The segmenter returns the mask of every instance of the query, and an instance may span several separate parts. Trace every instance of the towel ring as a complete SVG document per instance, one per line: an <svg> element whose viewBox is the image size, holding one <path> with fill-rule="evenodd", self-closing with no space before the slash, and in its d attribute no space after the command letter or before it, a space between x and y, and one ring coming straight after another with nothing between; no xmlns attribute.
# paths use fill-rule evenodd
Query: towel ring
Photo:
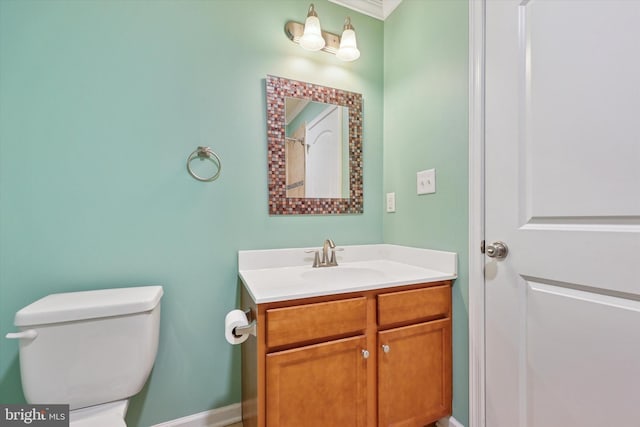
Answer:
<svg viewBox="0 0 640 427"><path fill-rule="evenodd" d="M205 147L199 146L195 151L190 154L187 161L187 169L190 175L194 178L199 181L206 182L210 182L216 180L219 176L221 172L222 167L220 157L209 147ZM208 159L212 161L212 163L216 164L218 169L216 173L212 176L208 178L204 178L199 176L192 171L190 164L192 160L197 158L203 160Z"/></svg>

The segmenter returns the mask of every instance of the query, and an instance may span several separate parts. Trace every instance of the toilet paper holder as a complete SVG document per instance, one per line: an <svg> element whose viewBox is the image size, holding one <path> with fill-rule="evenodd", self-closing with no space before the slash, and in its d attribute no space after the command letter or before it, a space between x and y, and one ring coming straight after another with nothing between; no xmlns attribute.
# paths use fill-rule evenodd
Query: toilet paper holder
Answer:
<svg viewBox="0 0 640 427"><path fill-rule="evenodd" d="M251 310L247 308L244 312L249 322L249 324L245 326L238 326L232 329L232 334L237 338L239 338L246 334L250 334L256 336L257 330L256 326L257 324L256 319L254 318Z"/></svg>

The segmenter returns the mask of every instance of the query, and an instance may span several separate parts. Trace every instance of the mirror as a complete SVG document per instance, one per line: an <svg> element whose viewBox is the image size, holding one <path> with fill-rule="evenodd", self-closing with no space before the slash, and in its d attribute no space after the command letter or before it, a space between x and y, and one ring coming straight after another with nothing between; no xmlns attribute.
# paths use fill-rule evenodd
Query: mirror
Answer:
<svg viewBox="0 0 640 427"><path fill-rule="evenodd" d="M285 97L285 175L286 197L319 198L349 198L348 162L349 158L348 143L348 107L313 101L303 98Z"/></svg>
<svg viewBox="0 0 640 427"><path fill-rule="evenodd" d="M362 96L356 93L268 75L266 80L267 96L267 118L269 189L269 212L274 215L289 214L321 214L362 213L363 201L362 176Z"/></svg>

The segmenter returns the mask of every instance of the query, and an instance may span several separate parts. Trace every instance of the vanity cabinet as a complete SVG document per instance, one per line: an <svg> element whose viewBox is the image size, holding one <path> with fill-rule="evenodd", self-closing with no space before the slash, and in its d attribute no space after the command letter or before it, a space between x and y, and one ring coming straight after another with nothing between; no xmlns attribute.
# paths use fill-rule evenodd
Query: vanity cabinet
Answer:
<svg viewBox="0 0 640 427"><path fill-rule="evenodd" d="M452 393L451 334L451 280L304 299L255 304L245 288L242 293L243 307L250 309L257 322L257 337L251 336L242 346L243 402L243 427L271 427L326 426L363 427L384 426L421 427L450 414Z"/></svg>
<svg viewBox="0 0 640 427"><path fill-rule="evenodd" d="M393 329L379 333L378 341L382 350L378 356L378 426L424 426L450 413L451 389L450 373L451 361L450 321L445 319Z"/></svg>
<svg viewBox="0 0 640 427"><path fill-rule="evenodd" d="M367 361L361 357L361 350L366 347L366 341L363 335L279 352L269 353L266 357L266 381L267 385L266 404L266 412L267 426L304 426L313 425L366 427L366 415Z"/></svg>

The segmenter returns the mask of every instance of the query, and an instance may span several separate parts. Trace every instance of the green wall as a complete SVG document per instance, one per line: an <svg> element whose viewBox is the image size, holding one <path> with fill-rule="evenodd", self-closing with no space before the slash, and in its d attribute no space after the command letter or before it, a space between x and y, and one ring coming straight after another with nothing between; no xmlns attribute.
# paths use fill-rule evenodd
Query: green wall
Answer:
<svg viewBox="0 0 640 427"><path fill-rule="evenodd" d="M237 250L318 245L328 236L339 244L394 243L459 252L460 277L454 285L454 417L468 425L467 320L467 1L405 0L385 23L322 0L314 1L324 28L338 33L347 14L353 19L362 56L356 63L344 63L329 54L306 52L284 37L284 22L304 19L308 3L299 0L121 1L0 1L0 336L15 330L12 317L17 310L47 293L148 284L164 285L160 346L153 374L143 392L133 399L127 419L130 427L142 427L240 401L239 349L225 343L222 325L226 312L237 306ZM267 73L364 94L364 214L342 216L269 216L267 212L266 124L264 79ZM23 402L16 342L0 339L0 403ZM209 145L222 157L222 176L213 183L196 182L185 170L186 157L199 145ZM415 196L415 171L436 167L439 192L426 196ZM383 213L383 194L389 190L397 193L397 213Z"/></svg>
<svg viewBox="0 0 640 427"><path fill-rule="evenodd" d="M304 20L309 3L300 1L226 0L204 1L0 1L0 336L15 330L12 319L16 310L49 293L158 283L164 285L160 345L154 371L144 391L133 399L128 416L129 427L146 426L240 401L240 349L225 342L223 331L224 314L237 305L237 250L244 249L313 246L332 236L338 245L382 242L382 194L383 22L352 12L363 55L357 62L345 64L329 54L306 52L283 35L286 20ZM365 114L364 130L364 214L342 216L269 216L267 202L267 153L264 79L267 73L363 93ZM17 341L0 340L0 403L22 402ZM186 173L185 159L199 145L208 145L220 155L223 165L221 177L213 183L197 182ZM324 28L338 32L348 11L325 0L315 0Z"/></svg>
<svg viewBox="0 0 640 427"><path fill-rule="evenodd" d="M459 258L459 276L453 287L453 314L454 418L468 426L468 145L467 124L468 92L468 4L466 0L432 0L426 1L404 0L385 22L384 37L384 192L396 192L396 213L383 213L384 242L458 252ZM436 194L416 196L416 171L436 168Z"/></svg>

